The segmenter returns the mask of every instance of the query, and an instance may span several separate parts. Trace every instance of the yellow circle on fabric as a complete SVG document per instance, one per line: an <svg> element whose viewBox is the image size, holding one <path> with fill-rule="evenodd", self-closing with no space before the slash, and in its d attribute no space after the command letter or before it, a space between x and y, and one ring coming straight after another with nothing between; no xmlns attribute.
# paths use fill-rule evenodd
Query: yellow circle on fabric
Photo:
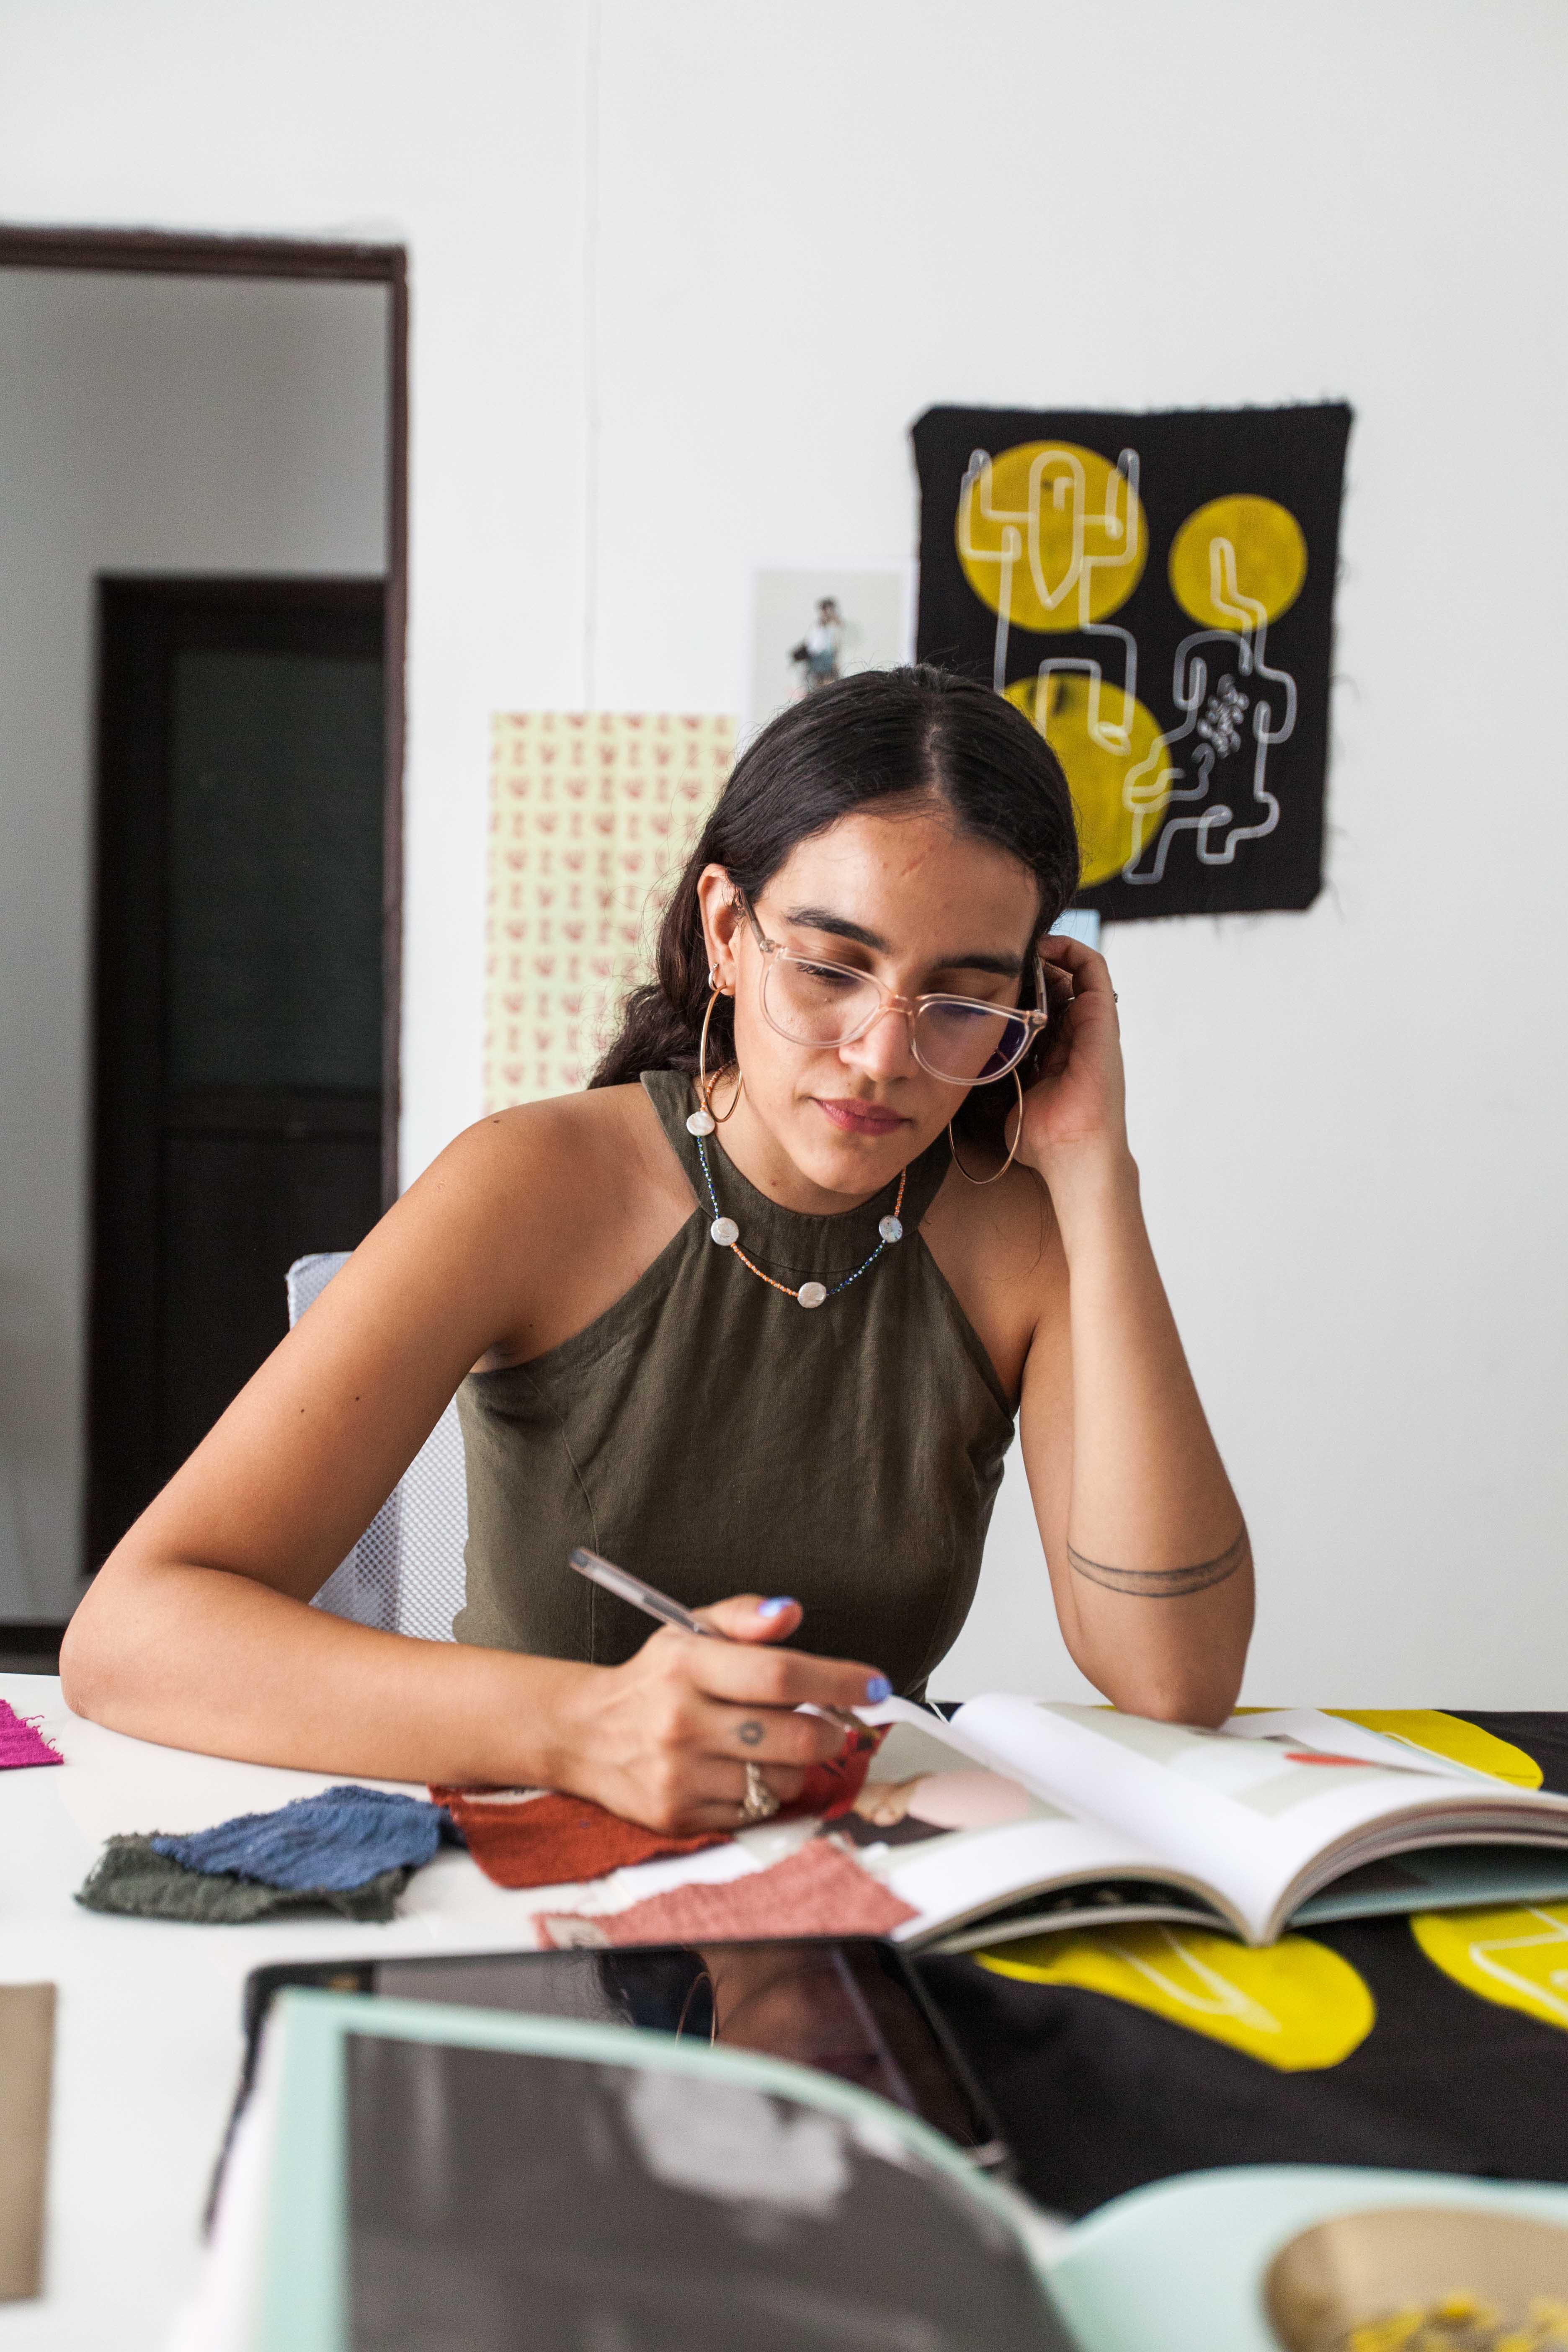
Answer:
<svg viewBox="0 0 1568 2352"><path fill-rule="evenodd" d="M1417 1748L1528 1790L1542 1786L1542 1769L1522 1749L1465 1720L1438 1710L1358 1710L1333 1708L1324 1712L1376 1732L1405 1740Z"/></svg>
<svg viewBox="0 0 1568 2352"><path fill-rule="evenodd" d="M1295 517L1277 501L1252 495L1233 495L1211 501L1190 515L1176 532L1169 560L1169 579L1173 594L1184 612L1204 625L1224 629L1252 629L1259 619L1273 621L1293 604L1307 577L1307 541Z"/></svg>
<svg viewBox="0 0 1568 2352"><path fill-rule="evenodd" d="M958 559L971 587L993 613L1005 613L1010 625L1038 633L1072 631L1106 618L1129 599L1142 574L1148 550L1147 526L1139 496L1115 465L1087 446L1065 442L1033 442L1016 446L989 459L961 488L954 524Z"/></svg>
<svg viewBox="0 0 1568 2352"><path fill-rule="evenodd" d="M1257 1950L1219 1933L1179 1925L1133 1924L1126 1927L1046 1936L977 1952L979 1963L993 1973L1025 1982L1074 1986L1123 2000L1230 2046L1282 2072L1310 2071L1334 2066L1350 2055L1370 2033L1377 2014L1372 1993L1356 1969L1331 1949L1303 1935L1288 1935L1270 1947Z"/></svg>
<svg viewBox="0 0 1568 2352"><path fill-rule="evenodd" d="M1453 1981L1495 2005L1515 2010L1568 2032L1568 1903L1552 1904L1417 1913L1410 1918L1411 1933L1425 1956Z"/></svg>
<svg viewBox="0 0 1568 2352"><path fill-rule="evenodd" d="M1034 722L1060 762L1073 797L1080 846L1083 887L1103 881L1123 868L1140 843L1125 788L1131 778L1134 803L1143 811L1141 845L1146 847L1155 836L1168 800L1173 772L1155 719L1142 703L1116 686L1073 671L1024 678L1006 688L1005 697Z"/></svg>

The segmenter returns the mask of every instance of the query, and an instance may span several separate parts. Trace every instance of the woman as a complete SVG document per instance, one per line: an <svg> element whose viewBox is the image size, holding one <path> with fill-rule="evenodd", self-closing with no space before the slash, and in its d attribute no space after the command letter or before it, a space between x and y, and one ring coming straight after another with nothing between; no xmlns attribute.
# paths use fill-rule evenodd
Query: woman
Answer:
<svg viewBox="0 0 1568 2352"><path fill-rule="evenodd" d="M61 1661L69 1704L112 1727L161 1742L299 1767L409 1780L556 1786L665 1830L729 1829L789 1799L842 1737L822 1709L921 1689L963 1623L1016 1413L1064 1638L1081 1669L1121 1708L1213 1725L1235 1701L1251 1620L1247 1532L1198 1403L1149 1247L1125 1134L1115 997L1101 957L1049 931L1079 880L1070 798L1054 757L1023 716L978 685L925 667L856 676L781 715L741 760L674 894L660 936L657 983L637 992L591 1091L491 1117L462 1135L395 1206L109 1559L69 1629ZM365 1527L460 1384L469 1489L468 1591L455 1645L424 1643L336 1620L304 1606ZM709 1612L726 1643L658 1630L565 1568L581 1542Z"/></svg>

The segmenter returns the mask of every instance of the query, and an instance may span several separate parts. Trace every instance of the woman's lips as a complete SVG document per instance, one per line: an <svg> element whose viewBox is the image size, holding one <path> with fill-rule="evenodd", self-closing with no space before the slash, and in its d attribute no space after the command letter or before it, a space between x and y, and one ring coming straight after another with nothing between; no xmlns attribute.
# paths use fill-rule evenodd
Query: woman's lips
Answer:
<svg viewBox="0 0 1568 2352"><path fill-rule="evenodd" d="M818 1107L836 1127L845 1132L882 1137L906 1122L901 1116L883 1107L847 1098L818 1098Z"/></svg>

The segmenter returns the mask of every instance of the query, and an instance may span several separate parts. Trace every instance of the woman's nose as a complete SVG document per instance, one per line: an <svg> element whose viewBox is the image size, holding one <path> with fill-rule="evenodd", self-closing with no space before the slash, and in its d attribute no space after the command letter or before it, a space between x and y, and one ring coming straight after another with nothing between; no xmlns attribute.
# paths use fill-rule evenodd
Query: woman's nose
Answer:
<svg viewBox="0 0 1568 2352"><path fill-rule="evenodd" d="M875 1078L891 1078L907 1075L913 1066L909 1014L891 1004L881 1009L868 1029L858 1038L840 1048L840 1058L849 1066Z"/></svg>

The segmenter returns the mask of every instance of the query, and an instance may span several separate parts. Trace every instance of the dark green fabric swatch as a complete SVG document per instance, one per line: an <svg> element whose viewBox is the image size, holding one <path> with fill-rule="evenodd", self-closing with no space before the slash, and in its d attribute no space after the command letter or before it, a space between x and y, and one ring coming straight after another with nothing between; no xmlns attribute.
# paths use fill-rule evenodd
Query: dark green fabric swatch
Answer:
<svg viewBox="0 0 1568 2352"><path fill-rule="evenodd" d="M157 1852L144 1835L111 1837L75 1898L86 1907L106 1913L207 1924L242 1924L282 1915L325 1910L361 1921L388 1921L412 1873L405 1867L384 1872L350 1891L278 1889L234 1875L201 1873Z"/></svg>

